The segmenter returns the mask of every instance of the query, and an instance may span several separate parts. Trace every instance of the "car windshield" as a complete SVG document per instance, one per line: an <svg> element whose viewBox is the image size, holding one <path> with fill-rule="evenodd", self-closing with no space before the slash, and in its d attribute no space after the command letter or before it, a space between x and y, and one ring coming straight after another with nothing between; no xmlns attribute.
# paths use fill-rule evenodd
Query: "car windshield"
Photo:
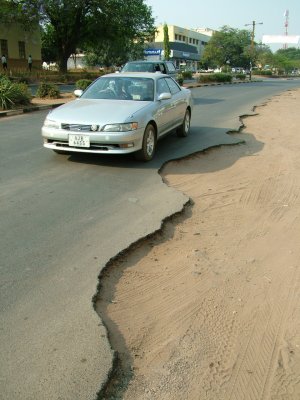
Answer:
<svg viewBox="0 0 300 400"><path fill-rule="evenodd" d="M154 97L154 80L150 78L128 77L124 77L118 76L114 77L110 76L111 77L102 77L97 80L82 94L81 98L90 99L99 99L122 100L147 101L153 101Z"/></svg>
<svg viewBox="0 0 300 400"><path fill-rule="evenodd" d="M156 68L154 63L150 63L144 62L140 63L139 62L135 63L127 63L122 70L122 72L151 72L160 71L159 67L158 63L157 65Z"/></svg>

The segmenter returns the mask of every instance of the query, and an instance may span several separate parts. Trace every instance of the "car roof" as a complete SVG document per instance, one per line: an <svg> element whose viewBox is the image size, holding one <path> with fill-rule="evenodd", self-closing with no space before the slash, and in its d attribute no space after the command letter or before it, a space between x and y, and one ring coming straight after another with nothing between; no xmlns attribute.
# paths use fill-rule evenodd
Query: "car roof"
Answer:
<svg viewBox="0 0 300 400"><path fill-rule="evenodd" d="M119 73L114 73L103 75L101 76L104 77L115 77L113 78L120 77L130 77L134 78L138 77L141 78L145 78L158 79L162 77L170 77L169 75L158 72L152 73L154 72L123 72Z"/></svg>
<svg viewBox="0 0 300 400"><path fill-rule="evenodd" d="M141 63L154 63L154 64L166 62L167 61L161 60L155 60L157 61L153 60L137 60L133 61L129 61L125 64Z"/></svg>

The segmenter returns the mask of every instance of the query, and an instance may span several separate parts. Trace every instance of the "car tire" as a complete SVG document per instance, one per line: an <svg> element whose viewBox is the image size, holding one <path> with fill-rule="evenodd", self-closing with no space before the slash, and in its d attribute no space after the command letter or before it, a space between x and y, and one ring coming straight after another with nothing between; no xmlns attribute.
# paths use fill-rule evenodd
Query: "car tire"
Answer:
<svg viewBox="0 0 300 400"><path fill-rule="evenodd" d="M190 124L191 114L189 110L190 109L186 109L186 110L183 122L177 129L177 136L181 137L185 137L188 136L190 128Z"/></svg>
<svg viewBox="0 0 300 400"><path fill-rule="evenodd" d="M145 161L149 161L153 158L156 148L156 142L157 140L156 135L156 131L153 125L152 124L148 124L146 128L144 133L142 147L139 151L135 153L135 158L138 160Z"/></svg>

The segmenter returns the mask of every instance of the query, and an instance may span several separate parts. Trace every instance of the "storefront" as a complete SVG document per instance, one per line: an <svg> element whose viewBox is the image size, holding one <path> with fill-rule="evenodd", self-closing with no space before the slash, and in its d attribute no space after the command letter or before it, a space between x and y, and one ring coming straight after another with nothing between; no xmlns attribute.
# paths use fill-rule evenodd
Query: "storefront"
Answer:
<svg viewBox="0 0 300 400"><path fill-rule="evenodd" d="M175 42L170 42L170 60L175 64L176 68L181 69L196 71L199 65L200 57L196 47L188 44ZM155 42L153 43L149 43L148 47L144 51L145 59L150 60L159 60L164 59L164 52L163 48L164 44L161 42Z"/></svg>

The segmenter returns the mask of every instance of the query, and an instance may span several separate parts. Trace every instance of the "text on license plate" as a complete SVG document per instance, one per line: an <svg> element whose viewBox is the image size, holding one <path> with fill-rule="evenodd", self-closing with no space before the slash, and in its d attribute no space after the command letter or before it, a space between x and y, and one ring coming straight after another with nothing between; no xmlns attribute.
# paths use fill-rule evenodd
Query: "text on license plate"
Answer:
<svg viewBox="0 0 300 400"><path fill-rule="evenodd" d="M90 140L89 136L85 135L75 134L69 134L69 146L78 147L90 147Z"/></svg>

